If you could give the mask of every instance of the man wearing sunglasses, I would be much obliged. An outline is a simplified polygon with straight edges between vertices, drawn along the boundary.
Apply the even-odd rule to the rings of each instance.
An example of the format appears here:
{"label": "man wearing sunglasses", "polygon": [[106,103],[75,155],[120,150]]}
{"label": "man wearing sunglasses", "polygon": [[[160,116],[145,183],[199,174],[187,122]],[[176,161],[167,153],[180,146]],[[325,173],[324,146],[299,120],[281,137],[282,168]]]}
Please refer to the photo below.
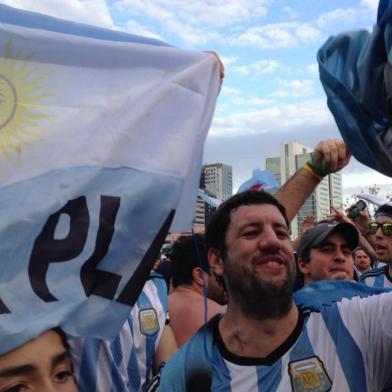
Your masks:
{"label": "man wearing sunglasses", "polygon": [[378,259],[386,264],[385,266],[371,270],[361,276],[360,281],[366,285],[374,287],[379,287],[392,288],[392,205],[388,204],[384,204],[375,212],[375,221],[370,222],[368,236],[371,236]]}

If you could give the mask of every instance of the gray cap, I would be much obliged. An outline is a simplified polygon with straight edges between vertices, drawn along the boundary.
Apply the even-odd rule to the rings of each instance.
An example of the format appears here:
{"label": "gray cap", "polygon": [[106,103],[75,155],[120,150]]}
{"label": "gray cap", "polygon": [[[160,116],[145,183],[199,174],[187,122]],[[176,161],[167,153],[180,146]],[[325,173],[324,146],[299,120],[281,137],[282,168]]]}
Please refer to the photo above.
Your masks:
{"label": "gray cap", "polygon": [[338,233],[344,236],[347,241],[349,248],[352,250],[356,248],[358,244],[359,238],[358,232],[354,225],[347,223],[340,223],[336,224],[330,223],[321,223],[307,230],[302,237],[299,244],[297,252],[299,260],[301,259],[305,252],[309,249],[316,247],[324,242],[329,235],[333,233]]}
{"label": "gray cap", "polygon": [[375,218],[377,218],[379,216],[383,216],[392,217],[392,204],[390,203],[386,203],[378,208],[375,213]]}

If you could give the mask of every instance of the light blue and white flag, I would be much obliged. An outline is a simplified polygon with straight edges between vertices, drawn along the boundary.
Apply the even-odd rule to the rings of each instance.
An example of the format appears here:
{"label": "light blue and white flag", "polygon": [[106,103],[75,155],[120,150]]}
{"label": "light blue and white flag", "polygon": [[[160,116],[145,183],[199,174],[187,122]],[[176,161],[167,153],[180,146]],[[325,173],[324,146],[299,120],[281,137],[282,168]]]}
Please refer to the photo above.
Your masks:
{"label": "light blue and white flag", "polygon": [[377,207],[379,207],[390,202],[391,201],[387,199],[379,196],[367,193],[362,192],[357,194],[356,193],[356,197],[368,201],[372,203]]}
{"label": "light blue and white flag", "polygon": [[198,196],[206,203],[215,208],[218,208],[222,202],[222,200],[216,198],[208,195],[203,191],[199,189],[197,193],[197,197]]}
{"label": "light blue and white flag", "polygon": [[46,329],[59,325],[70,334],[111,338],[116,334],[134,303],[179,204],[192,209],[196,195],[203,145],[213,113],[220,83],[217,63],[210,54],[180,50],[159,41],[68,22],[0,5],[0,354],[10,350]]}
{"label": "light blue and white flag", "polygon": [[255,169],[252,174],[252,177],[239,186],[238,193],[248,190],[254,190],[275,191],[279,186],[279,185],[273,173],[267,170]]}
{"label": "light blue and white flag", "polygon": [[392,60],[391,56],[392,42],[392,0],[380,0],[379,4],[377,22],[372,32],[362,30],[345,32],[329,38],[318,51],[317,58],[319,65],[320,79],[328,99],[328,105],[342,136],[350,151],[358,161],[392,178]]}

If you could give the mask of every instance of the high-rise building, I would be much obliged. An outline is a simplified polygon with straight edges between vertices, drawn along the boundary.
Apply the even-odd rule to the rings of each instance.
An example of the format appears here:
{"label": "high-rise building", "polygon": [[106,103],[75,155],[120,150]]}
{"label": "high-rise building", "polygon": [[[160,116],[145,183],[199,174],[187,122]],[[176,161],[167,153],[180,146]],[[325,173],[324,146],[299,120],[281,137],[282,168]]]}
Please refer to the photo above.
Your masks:
{"label": "high-rise building", "polygon": [[[207,195],[218,199],[225,200],[232,195],[232,167],[221,163],[217,163],[213,164],[207,164],[203,166],[200,178],[199,188],[204,191]],[[196,203],[196,208],[194,222],[194,226],[201,229],[206,225],[216,209],[216,208],[206,203],[198,196]]]}
{"label": "high-rise building", "polygon": [[205,189],[211,194],[218,199],[225,200],[232,196],[233,191],[232,188],[232,167],[221,163],[215,163],[213,164],[207,164],[203,165],[203,170]]}
{"label": "high-rise building", "polygon": [[[317,221],[324,219],[330,212],[331,204],[341,210],[343,205],[341,176],[338,172],[325,177],[320,183],[312,194],[308,197],[291,224],[292,234],[293,238],[298,236],[299,230],[302,225],[303,221],[306,216],[314,216]],[[280,146],[280,157],[266,158],[265,163],[265,167],[274,174],[279,184],[282,185],[298,170],[310,159],[312,149],[297,142],[293,141],[288,143],[282,143]]]}
{"label": "high-rise building", "polygon": [[206,221],[205,219],[206,211],[206,204],[199,195],[198,197],[197,195],[196,204],[196,208],[195,213],[193,226],[201,229],[204,230]]}

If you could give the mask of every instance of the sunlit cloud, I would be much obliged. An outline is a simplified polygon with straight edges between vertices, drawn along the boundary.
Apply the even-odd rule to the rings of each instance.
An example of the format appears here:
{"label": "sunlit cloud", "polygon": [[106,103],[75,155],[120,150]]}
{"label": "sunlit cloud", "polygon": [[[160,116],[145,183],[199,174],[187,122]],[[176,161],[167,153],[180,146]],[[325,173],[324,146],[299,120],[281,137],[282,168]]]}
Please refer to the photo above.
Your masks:
{"label": "sunlit cloud", "polygon": [[2,3],[11,6],[21,9],[37,12],[64,19],[105,27],[114,28],[115,26],[110,14],[108,6],[105,0],[39,0],[2,0]]}

